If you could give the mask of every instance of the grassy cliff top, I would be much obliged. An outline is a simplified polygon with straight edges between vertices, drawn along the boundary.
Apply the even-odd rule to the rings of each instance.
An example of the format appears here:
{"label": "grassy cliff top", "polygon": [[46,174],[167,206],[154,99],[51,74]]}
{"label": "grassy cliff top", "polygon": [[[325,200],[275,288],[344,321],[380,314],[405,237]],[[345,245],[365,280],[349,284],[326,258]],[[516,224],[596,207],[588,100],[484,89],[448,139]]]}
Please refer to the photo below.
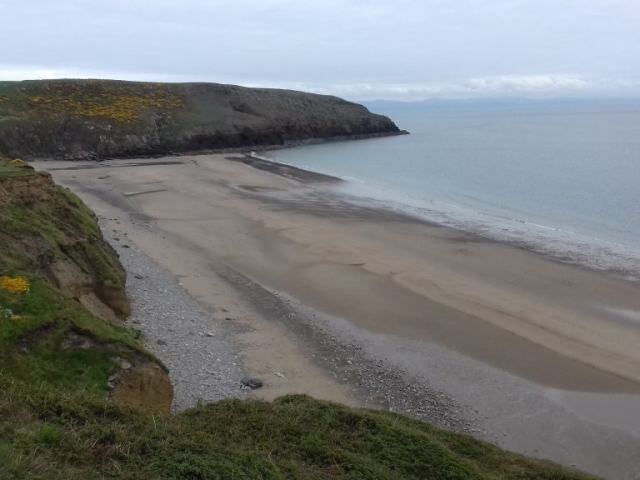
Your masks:
{"label": "grassy cliff top", "polygon": [[147,110],[163,111],[184,108],[183,95],[175,84],[160,84],[93,80],[53,80],[48,81],[0,82],[0,115],[8,117],[27,117],[37,122],[39,117],[77,116],[83,118],[100,118],[118,123],[132,123],[141,119],[142,113]]}
{"label": "grassy cliff top", "polygon": [[42,80],[17,82],[0,82],[0,152],[29,159],[54,157],[68,159],[104,157],[123,157],[281,145],[317,140],[358,138],[401,133],[389,118],[369,112],[365,107],[336,97],[286,90],[243,87],[211,83],[158,83],[103,80]]}
{"label": "grassy cliff top", "polygon": [[462,435],[443,431],[396,414],[377,411],[357,410],[301,396],[284,397],[271,402],[230,400],[195,408],[183,414],[169,417],[137,414],[110,406],[88,396],[53,395],[44,390],[28,392],[0,379],[0,387],[5,393],[5,399],[0,405],[0,418],[20,419],[0,424],[0,478],[31,479],[212,479],[252,480],[257,479],[387,479],[482,480],[515,479],[584,480],[591,477],[566,470],[556,465],[505,452],[496,447]]}
{"label": "grassy cliff top", "polygon": [[[117,309],[129,306],[124,293],[125,273],[113,251],[103,240],[94,213],[68,189],[55,185],[48,174],[38,172],[19,159],[10,160],[0,158],[0,365],[0,376],[64,391],[71,389],[107,393],[107,378],[118,370],[119,359],[152,359],[139,342],[136,333],[121,326]],[[87,308],[82,300],[92,298],[91,306],[104,303],[98,313],[109,312],[104,319]]]}

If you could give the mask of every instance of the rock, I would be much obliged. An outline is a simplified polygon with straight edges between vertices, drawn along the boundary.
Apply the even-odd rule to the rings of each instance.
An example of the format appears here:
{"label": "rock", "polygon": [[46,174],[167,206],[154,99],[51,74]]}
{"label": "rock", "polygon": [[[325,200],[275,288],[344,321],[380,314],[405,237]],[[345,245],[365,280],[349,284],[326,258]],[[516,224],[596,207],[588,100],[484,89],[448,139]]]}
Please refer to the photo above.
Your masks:
{"label": "rock", "polygon": [[253,389],[257,389],[262,387],[263,386],[263,382],[259,379],[253,378],[243,378],[241,381],[242,385],[249,388]]}
{"label": "rock", "polygon": [[137,365],[123,373],[113,392],[112,400],[117,405],[130,408],[147,413],[169,413],[173,399],[173,387],[166,372],[154,363],[149,362]]}
{"label": "rock", "polygon": [[97,297],[117,314],[124,316],[129,316],[131,313],[131,308],[130,303],[123,286],[115,283],[107,279],[105,282],[95,288]]}
{"label": "rock", "polygon": [[156,343],[163,346],[167,345],[167,342],[165,340],[159,339]]}
{"label": "rock", "polygon": [[132,366],[131,363],[125,360],[122,360],[120,363],[120,365],[123,370],[127,370],[131,369]]}

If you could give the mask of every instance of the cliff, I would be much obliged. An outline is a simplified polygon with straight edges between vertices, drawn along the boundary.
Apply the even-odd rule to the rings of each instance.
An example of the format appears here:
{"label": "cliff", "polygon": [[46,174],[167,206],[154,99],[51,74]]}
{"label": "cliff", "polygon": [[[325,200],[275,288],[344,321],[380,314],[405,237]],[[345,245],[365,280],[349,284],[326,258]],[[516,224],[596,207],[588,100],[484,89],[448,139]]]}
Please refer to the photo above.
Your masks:
{"label": "cliff", "polygon": [[282,146],[313,141],[350,139],[401,134],[400,130],[389,118],[371,113],[363,106],[334,97],[286,90],[247,88],[229,85],[196,83],[182,84],[145,83],[98,80],[48,80],[44,81],[0,82],[0,151],[9,156],[29,159],[54,157],[72,159],[128,157],[271,146]]}
{"label": "cliff", "polygon": [[119,405],[146,411],[168,412],[172,401],[172,387],[165,368],[143,348],[136,338],[137,334],[121,326],[123,317],[130,313],[129,302],[124,290],[126,275],[114,250],[104,241],[93,213],[69,190],[55,185],[48,174],[37,172],[20,160],[11,161],[0,159],[0,360],[2,367],[0,376],[33,385],[45,385],[55,391],[85,391],[100,395]]}

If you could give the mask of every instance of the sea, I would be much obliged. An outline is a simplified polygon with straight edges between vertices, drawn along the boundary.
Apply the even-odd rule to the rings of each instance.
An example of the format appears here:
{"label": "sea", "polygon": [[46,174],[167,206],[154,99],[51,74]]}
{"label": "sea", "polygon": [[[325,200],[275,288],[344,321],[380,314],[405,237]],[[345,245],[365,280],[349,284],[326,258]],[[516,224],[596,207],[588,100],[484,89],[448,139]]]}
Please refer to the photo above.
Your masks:
{"label": "sea", "polygon": [[546,101],[525,103],[423,103],[405,108],[396,104],[369,104],[372,111],[390,116],[400,128],[409,131],[409,135],[354,141],[319,144],[267,152],[264,156],[275,161],[342,178],[344,182],[330,188],[359,202],[413,214],[426,220],[528,248],[565,261],[614,272],[633,280],[640,280],[640,102],[610,102],[579,103]]}

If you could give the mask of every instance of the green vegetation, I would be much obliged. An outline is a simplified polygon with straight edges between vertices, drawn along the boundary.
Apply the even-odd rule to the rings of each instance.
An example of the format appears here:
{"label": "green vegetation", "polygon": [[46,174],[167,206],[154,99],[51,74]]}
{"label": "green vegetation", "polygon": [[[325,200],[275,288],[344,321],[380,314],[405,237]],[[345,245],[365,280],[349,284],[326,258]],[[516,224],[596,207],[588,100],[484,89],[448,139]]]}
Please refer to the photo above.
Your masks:
{"label": "green vegetation", "polygon": [[0,191],[0,266],[5,265],[18,269],[37,270],[46,267],[42,263],[50,262],[57,258],[70,258],[86,274],[92,276],[97,283],[102,284],[108,282],[115,287],[123,288],[124,272],[116,257],[102,239],[93,212],[85,206],[81,200],[68,189],[60,186],[54,185],[47,174],[35,171],[32,167],[0,158],[0,190],[4,184],[4,192]]}
{"label": "green vegetation", "polygon": [[20,159],[11,160],[0,157],[0,179],[21,178],[31,177],[41,175],[41,173],[37,172]]}
{"label": "green vegetation", "polygon": [[107,397],[109,377],[120,370],[123,359],[132,364],[154,360],[139,344],[139,333],[95,317],[73,296],[52,284],[47,268],[58,261],[73,264],[99,288],[105,278],[123,283],[123,274],[115,256],[103,242],[93,214],[73,193],[53,185],[50,178],[18,163],[0,160],[0,312],[9,312],[0,318],[0,479],[32,480],[141,479],[378,479],[585,479],[589,477],[552,464],[509,453],[491,445],[388,412],[357,410],[301,396],[287,396],[270,403],[259,401],[227,401],[198,407],[179,415],[145,414],[114,405]]}
{"label": "green vegetation", "polygon": [[[62,390],[77,389],[105,394],[107,390],[107,378],[119,369],[117,359],[150,358],[136,338],[138,334],[94,316],[74,298],[73,288],[66,294],[48,280],[53,276],[48,270],[55,264],[67,264],[68,283],[78,282],[83,292],[94,287],[98,292],[105,282],[124,289],[124,273],[115,255],[103,241],[93,213],[73,194],[67,189],[54,185],[49,176],[38,172],[21,162],[0,159],[0,310],[11,313],[0,320],[0,362],[3,376],[20,380],[33,385],[44,385]],[[74,273],[82,277],[75,280]]]}
{"label": "green vegetation", "polygon": [[104,82],[95,80],[77,81],[62,80],[45,82],[25,82],[22,86],[12,89],[9,83],[0,84],[0,110],[8,116],[39,116],[54,117],[63,116],[94,117],[121,123],[130,123],[140,120],[142,113],[147,110],[166,111],[183,108],[182,98],[174,92],[170,85],[164,84],[153,87],[149,84],[141,84],[122,82]]}
{"label": "green vegetation", "polygon": [[18,274],[25,275],[30,283],[29,293],[13,294],[0,287],[0,307],[12,310],[13,318],[0,322],[0,363],[2,367],[2,375],[21,380],[33,385],[43,384],[64,390],[77,389],[107,393],[107,378],[119,368],[116,358],[133,359],[143,351],[142,347],[130,332],[123,327],[111,325],[91,315],[78,303],[60,294],[45,280],[33,274],[5,269],[0,274],[14,276]]}
{"label": "green vegetation", "polygon": [[589,477],[566,471],[553,464],[533,461],[461,435],[442,431],[422,423],[391,413],[356,410],[300,396],[283,397],[270,404],[262,401],[227,401],[195,408],[183,414],[170,417],[142,415],[120,409],[85,394],[57,394],[43,388],[27,390],[0,378],[0,387],[6,394],[0,408],[0,417],[17,420],[0,424],[0,478],[29,479],[237,479],[314,479],[337,478],[360,479],[585,479]]}

